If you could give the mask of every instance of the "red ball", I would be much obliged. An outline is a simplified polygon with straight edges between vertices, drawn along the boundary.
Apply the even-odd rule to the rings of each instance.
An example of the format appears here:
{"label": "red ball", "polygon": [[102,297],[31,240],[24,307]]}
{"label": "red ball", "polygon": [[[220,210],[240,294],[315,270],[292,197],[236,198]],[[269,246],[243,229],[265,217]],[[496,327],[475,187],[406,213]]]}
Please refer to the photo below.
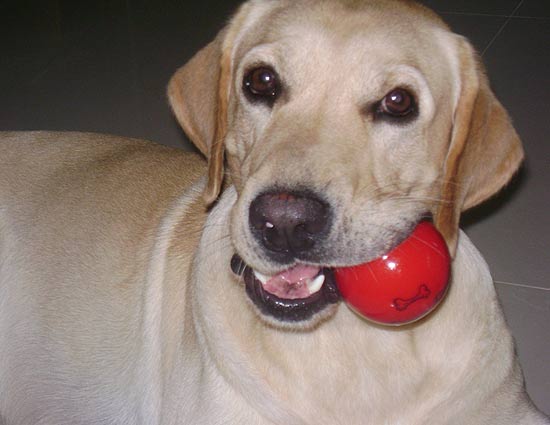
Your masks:
{"label": "red ball", "polygon": [[432,311],[439,304],[446,294],[449,283],[450,265],[451,260],[447,246],[442,236],[430,222],[420,222],[410,236],[387,254],[370,262],[354,266],[335,269],[336,283],[345,302],[358,314],[377,323],[388,325],[400,325],[410,323],[420,319]]}

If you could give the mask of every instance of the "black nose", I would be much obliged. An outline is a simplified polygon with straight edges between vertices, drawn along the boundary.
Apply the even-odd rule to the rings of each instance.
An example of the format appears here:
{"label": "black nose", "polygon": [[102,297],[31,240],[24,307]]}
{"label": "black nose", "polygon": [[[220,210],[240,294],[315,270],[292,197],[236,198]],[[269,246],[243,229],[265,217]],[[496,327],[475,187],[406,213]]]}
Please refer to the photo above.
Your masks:
{"label": "black nose", "polygon": [[276,192],[263,194],[254,199],[249,209],[249,223],[253,234],[260,243],[270,252],[293,257],[312,250],[323,238],[326,234],[328,229],[330,210],[326,203],[313,194],[307,194],[287,192]]}

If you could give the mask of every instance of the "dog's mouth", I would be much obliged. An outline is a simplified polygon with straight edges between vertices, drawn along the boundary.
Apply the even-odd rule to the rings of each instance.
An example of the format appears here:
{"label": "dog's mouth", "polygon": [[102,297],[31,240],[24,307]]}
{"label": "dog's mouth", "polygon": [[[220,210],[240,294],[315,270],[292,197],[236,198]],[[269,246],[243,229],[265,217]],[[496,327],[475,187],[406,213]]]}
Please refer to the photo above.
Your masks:
{"label": "dog's mouth", "polygon": [[247,294],[251,300],[261,313],[283,322],[300,322],[309,320],[316,314],[321,312],[330,305],[337,303],[341,299],[337,288],[332,270],[328,268],[298,264],[272,276],[266,276],[254,270],[243,262],[239,255],[234,255],[231,261],[231,267],[234,273],[243,277]]}

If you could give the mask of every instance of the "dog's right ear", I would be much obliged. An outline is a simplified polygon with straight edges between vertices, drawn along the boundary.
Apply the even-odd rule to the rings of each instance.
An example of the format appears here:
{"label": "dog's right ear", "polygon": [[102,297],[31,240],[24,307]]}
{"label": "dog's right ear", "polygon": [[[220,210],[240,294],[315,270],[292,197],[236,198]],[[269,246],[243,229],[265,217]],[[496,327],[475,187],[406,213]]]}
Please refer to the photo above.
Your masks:
{"label": "dog's right ear", "polygon": [[178,121],[188,136],[195,145],[209,160],[208,182],[204,194],[205,202],[209,205],[215,201],[220,192],[223,179],[224,151],[223,144],[226,132],[228,85],[230,78],[230,59],[223,52],[223,46],[227,30],[223,30],[213,41],[200,51],[186,64],[173,75],[168,86],[168,95],[171,106]]}
{"label": "dog's right ear", "polygon": [[204,194],[204,199],[209,206],[218,198],[221,189],[224,175],[224,142],[227,130],[229,100],[231,92],[233,54],[242,34],[268,10],[272,7],[272,2],[261,0],[254,0],[243,4],[229,23],[212,42],[202,49],[186,64],[173,75],[168,86],[169,101],[177,119],[188,136],[196,146],[209,159],[208,182]]}
{"label": "dog's right ear", "polygon": [[221,55],[221,46],[224,36],[221,32],[217,38],[193,56],[191,60],[175,72],[168,85],[168,98],[173,111],[179,123],[193,143],[207,158],[210,154],[210,149],[213,144],[216,126],[216,115],[219,87]]}

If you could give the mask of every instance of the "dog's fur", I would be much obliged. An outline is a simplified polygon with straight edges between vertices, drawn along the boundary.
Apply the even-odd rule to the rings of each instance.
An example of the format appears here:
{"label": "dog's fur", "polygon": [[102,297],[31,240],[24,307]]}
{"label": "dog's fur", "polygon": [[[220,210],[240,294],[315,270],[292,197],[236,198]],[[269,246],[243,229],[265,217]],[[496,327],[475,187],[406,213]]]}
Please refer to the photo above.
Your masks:
{"label": "dog's fur", "polygon": [[[548,420],[534,408],[524,390],[522,375],[486,263],[458,227],[460,212],[490,197],[508,181],[521,162],[523,149],[506,113],[493,95],[469,42],[453,33],[431,12],[410,2],[383,1],[253,0],[243,5],[220,35],[174,75],[169,87],[170,103],[187,134],[209,159],[208,167],[199,157],[140,141],[78,133],[3,133],[0,156],[0,423],[8,425],[55,424],[387,424],[395,425],[496,424],[549,424]],[[453,254],[451,289],[442,305],[425,319],[400,328],[379,327],[360,318],[340,303],[302,322],[289,324],[262,315],[247,298],[240,278],[229,269],[233,254],[238,253],[249,266],[266,274],[280,271],[282,266],[267,255],[248,229],[248,208],[257,195],[273,187],[300,188],[323,193],[333,212],[332,226],[316,262],[326,266],[351,265],[382,254],[428,211]],[[274,66],[285,85],[284,95],[271,107],[247,100],[241,85],[245,71],[258,63]],[[419,116],[404,123],[375,119],[368,107],[397,85],[407,87],[418,96]]]}

